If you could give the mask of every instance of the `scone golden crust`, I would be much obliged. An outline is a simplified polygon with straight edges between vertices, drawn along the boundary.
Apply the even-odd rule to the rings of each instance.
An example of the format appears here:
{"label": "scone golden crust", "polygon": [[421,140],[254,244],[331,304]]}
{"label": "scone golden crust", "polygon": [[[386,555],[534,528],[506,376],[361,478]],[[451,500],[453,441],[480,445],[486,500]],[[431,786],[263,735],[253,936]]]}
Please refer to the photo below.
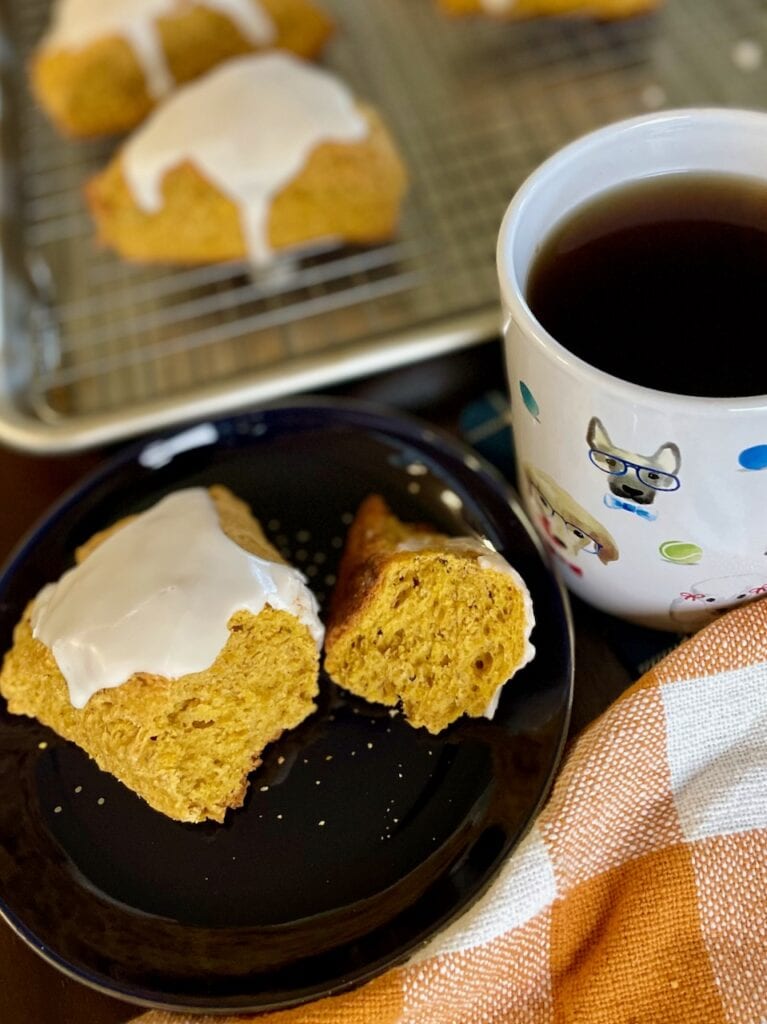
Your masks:
{"label": "scone golden crust", "polygon": [[[325,142],[316,147],[297,176],[272,199],[268,219],[268,242],[273,250],[288,249],[330,238],[353,244],[371,244],[391,238],[396,229],[408,178],[401,158],[379,114],[370,107],[360,107],[369,126],[369,136],[355,143]],[[98,229],[99,240],[131,261],[188,264],[241,260],[248,255],[239,206],[219,190],[188,160],[167,173],[162,181],[163,206],[156,214],[141,209],[124,178],[119,153],[104,171],[90,180],[85,194]]]}
{"label": "scone golden crust", "polygon": [[[141,122],[156,104],[146,80],[145,70],[129,42],[121,35],[112,34],[89,42],[80,49],[65,49],[42,41],[30,63],[30,78],[36,98],[62,133],[75,137],[89,137],[126,132]],[[240,28],[220,11],[205,5],[204,0],[194,0],[190,3],[178,3],[178,11],[157,19],[156,28],[170,77],[178,84],[192,80],[227,59],[254,51],[259,48],[244,36]],[[274,24],[276,36],[270,47],[290,51],[307,58],[317,57],[333,30],[332,19],[312,0],[259,0]]]}
{"label": "scone golden crust", "polygon": [[325,668],[336,684],[371,701],[395,706],[399,701],[410,723],[437,733],[462,715],[481,716],[491,708],[498,689],[533,656],[528,636],[534,622],[527,590],[516,573],[482,563],[484,553],[492,564],[492,552],[466,539],[453,539],[434,532],[430,526],[401,523],[390,511],[381,497],[372,495],[362,504],[349,530],[327,621]]}
{"label": "scone golden crust", "polygon": [[633,16],[650,11],[659,6],[662,0],[511,0],[506,7],[497,3],[483,3],[483,0],[437,0],[439,7],[448,13],[455,15],[485,14],[503,18],[518,19],[542,16],[553,16],[571,14],[580,14],[607,20]]}
{"label": "scone golden crust", "polygon": [[[82,709],[73,708],[66,682],[48,648],[31,634],[31,602],[15,630],[13,647],[7,655],[0,673],[0,692],[7,699],[9,712],[34,717],[86,751],[102,769],[113,774],[157,810],[182,822],[223,821],[227,809],[242,806],[251,770],[258,765],[264,746],[314,712],[318,673],[318,648],[307,627],[291,614],[266,606],[257,616],[245,611],[235,613],[228,622],[229,638],[210,669],[173,679],[138,672],[121,686],[97,691]],[[225,534],[246,550],[274,561],[283,561],[266,539],[247,506],[222,487],[209,489]],[[75,553],[78,563],[86,559],[104,540],[127,525],[127,519],[96,535]]]}

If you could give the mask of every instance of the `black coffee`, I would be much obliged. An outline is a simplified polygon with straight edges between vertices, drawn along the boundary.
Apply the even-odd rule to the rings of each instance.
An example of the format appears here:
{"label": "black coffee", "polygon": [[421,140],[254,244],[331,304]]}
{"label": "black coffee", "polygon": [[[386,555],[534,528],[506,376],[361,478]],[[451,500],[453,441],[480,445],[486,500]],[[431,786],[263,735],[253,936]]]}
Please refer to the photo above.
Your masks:
{"label": "black coffee", "polygon": [[527,291],[528,304],[541,324],[565,347],[590,364],[624,380],[670,392],[692,395],[730,397],[767,394],[767,183],[731,176],[678,174],[639,182],[602,195],[564,220],[544,243],[531,270]]}

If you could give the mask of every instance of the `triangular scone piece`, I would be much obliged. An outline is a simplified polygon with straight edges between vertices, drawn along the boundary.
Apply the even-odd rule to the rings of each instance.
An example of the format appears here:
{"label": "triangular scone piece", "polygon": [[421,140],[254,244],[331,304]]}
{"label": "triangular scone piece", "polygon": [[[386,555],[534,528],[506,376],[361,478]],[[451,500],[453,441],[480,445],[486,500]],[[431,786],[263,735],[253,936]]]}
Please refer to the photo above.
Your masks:
{"label": "triangular scone piece", "polygon": [[277,250],[297,250],[318,245],[367,244],[389,239],[395,230],[406,185],[405,168],[381,118],[373,109],[358,103],[344,82],[331,73],[289,55],[274,53],[235,59],[175,93],[130,137],[106,169],[88,182],[87,198],[101,241],[131,261],[191,264],[248,259],[253,265],[268,264]]}
{"label": "triangular scone piece", "polygon": [[336,684],[370,701],[391,705],[400,703],[409,722],[436,734],[462,715],[492,716],[502,685],[534,656],[529,639],[534,622],[530,597],[522,578],[496,553],[474,538],[449,538],[424,525],[405,524],[394,516],[380,496],[372,495],[362,504],[349,530],[327,623],[325,668]]}
{"label": "triangular scone piece", "polygon": [[[88,687],[99,680],[69,672],[66,679],[58,664],[70,665],[71,651],[53,641],[58,656],[32,632],[41,630],[40,613],[51,588],[45,588],[26,609],[0,673],[0,689],[11,713],[32,716],[80,746],[100,765],[162,813],[181,822],[222,821],[228,809],[242,805],[251,770],[259,764],[264,747],[315,711],[321,631],[315,604],[298,572],[289,568],[268,541],[246,505],[223,487],[176,492],[171,498],[194,498],[194,505],[181,500],[166,516],[162,532],[144,533],[133,556],[139,561],[161,550],[170,529],[200,545],[226,545],[226,564],[242,559],[271,585],[277,565],[290,600],[281,611],[266,603],[258,613],[240,609],[223,620],[224,643],[210,667],[173,678],[136,670],[122,685],[110,684],[88,696]],[[154,581],[150,618],[160,618],[171,664],[194,647],[189,629],[206,633],[205,585],[194,589],[200,581],[184,577],[189,568],[182,560],[177,570]],[[137,524],[141,516],[126,518],[93,538],[75,553],[81,569],[96,565],[96,557],[107,554],[110,542],[130,539],[126,528]],[[130,636],[127,645],[106,647],[91,663],[95,676],[132,654]],[[212,509],[213,531],[185,534],[179,517],[208,513],[201,503]],[[143,622],[135,633],[146,638],[146,648],[137,658],[162,655],[162,640]],[[131,544],[119,554],[124,569],[113,576],[114,588],[132,588],[129,558]],[[74,578],[66,598],[77,600],[84,584]],[[116,627],[108,617],[94,626],[94,633]],[[162,597],[178,601],[169,614],[163,615]],[[230,571],[220,583],[224,589],[233,578]],[[253,563],[240,548],[259,559]]]}
{"label": "triangular scone piece", "polygon": [[317,55],[333,30],[332,20],[313,0],[57,0],[53,8],[51,24],[31,60],[30,75],[35,96],[62,133],[78,138],[127,132],[141,122],[158,102],[180,84],[191,80],[232,57],[266,49],[288,50],[308,59]]}
{"label": "triangular scone piece", "polygon": [[517,19],[544,16],[552,16],[576,14],[607,20],[629,17],[647,12],[659,6],[662,0],[437,0],[438,6],[449,13],[458,15],[485,14],[504,18]]}

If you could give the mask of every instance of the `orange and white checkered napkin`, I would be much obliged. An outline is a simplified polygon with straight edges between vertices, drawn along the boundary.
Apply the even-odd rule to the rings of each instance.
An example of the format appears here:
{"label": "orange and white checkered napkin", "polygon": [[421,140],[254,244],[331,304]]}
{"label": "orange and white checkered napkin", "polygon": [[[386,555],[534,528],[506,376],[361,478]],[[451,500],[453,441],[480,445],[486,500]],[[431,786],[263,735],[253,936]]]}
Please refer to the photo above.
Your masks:
{"label": "orange and white checkered napkin", "polygon": [[[351,993],[258,1018],[258,1024],[428,1024],[710,1024],[721,1022],[767,1023],[767,599],[727,615],[682,645],[636,684],[572,745],[543,813],[482,900],[404,966]],[[186,1017],[150,1011],[134,1024],[185,1024]],[[233,1024],[243,1018],[216,1018],[216,1024]]]}

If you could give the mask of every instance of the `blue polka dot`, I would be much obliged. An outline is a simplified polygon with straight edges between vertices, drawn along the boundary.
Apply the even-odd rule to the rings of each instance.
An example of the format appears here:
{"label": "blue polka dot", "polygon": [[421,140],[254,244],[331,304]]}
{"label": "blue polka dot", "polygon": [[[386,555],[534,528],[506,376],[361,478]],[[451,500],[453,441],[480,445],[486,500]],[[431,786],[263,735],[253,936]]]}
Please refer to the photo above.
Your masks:
{"label": "blue polka dot", "polygon": [[762,444],[750,447],[740,452],[738,459],[740,466],[745,469],[755,471],[767,468],[767,445]]}

